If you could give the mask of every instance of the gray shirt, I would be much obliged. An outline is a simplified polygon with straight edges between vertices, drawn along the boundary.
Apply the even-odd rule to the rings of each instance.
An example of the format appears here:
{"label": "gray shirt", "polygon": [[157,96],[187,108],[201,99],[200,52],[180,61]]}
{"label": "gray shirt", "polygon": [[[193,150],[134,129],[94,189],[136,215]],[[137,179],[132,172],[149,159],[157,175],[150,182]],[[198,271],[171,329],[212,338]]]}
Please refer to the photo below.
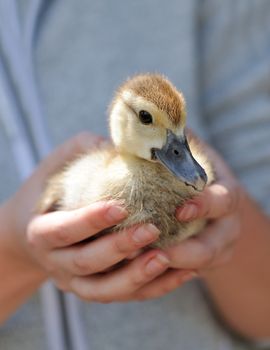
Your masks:
{"label": "gray shirt", "polygon": [[[270,132],[269,65],[269,52],[268,35],[270,30],[269,11],[269,1],[256,2],[236,0],[218,1],[174,1],[149,0],[130,2],[119,0],[113,1],[89,1],[85,0],[47,1],[19,0],[20,35],[24,37],[29,31],[29,12],[35,2],[42,5],[37,14],[32,52],[39,96],[46,122],[49,136],[54,146],[78,131],[87,129],[107,136],[106,108],[116,87],[128,76],[137,72],[158,71],[168,76],[186,97],[188,109],[188,123],[202,136],[209,139],[218,148],[251,193],[266,210],[270,210],[269,191],[270,182],[269,171],[270,164],[269,139]],[[81,303],[81,314],[91,350],[105,350],[138,349],[157,350],[167,348],[188,350],[249,349],[248,345],[242,344],[231,337],[215,320],[196,282],[192,282],[160,299],[142,303],[100,305]],[[39,303],[35,299],[20,310],[0,331],[0,349],[40,349],[45,347]],[[13,192],[18,183],[5,130],[1,130],[0,141],[0,160],[5,181],[0,189],[2,199]],[[29,122],[35,110],[30,97],[29,108],[22,108],[23,115]],[[7,73],[15,79],[14,70],[5,59],[5,53],[1,47]],[[18,92],[20,102],[24,98],[19,83],[12,88]]]}

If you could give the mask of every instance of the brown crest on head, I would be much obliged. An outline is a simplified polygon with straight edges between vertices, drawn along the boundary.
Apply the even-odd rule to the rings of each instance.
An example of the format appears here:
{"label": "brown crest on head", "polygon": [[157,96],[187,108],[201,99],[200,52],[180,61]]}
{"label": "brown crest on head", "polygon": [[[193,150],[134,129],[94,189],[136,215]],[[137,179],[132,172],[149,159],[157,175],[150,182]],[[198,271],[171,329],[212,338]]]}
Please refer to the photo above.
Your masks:
{"label": "brown crest on head", "polygon": [[183,95],[164,77],[160,75],[156,74],[144,74],[138,75],[130,79],[121,86],[119,91],[120,93],[124,90],[128,89],[137,95],[142,97],[148,101],[154,103],[160,110],[165,111],[173,125],[177,126],[181,124],[185,123],[185,101]]}

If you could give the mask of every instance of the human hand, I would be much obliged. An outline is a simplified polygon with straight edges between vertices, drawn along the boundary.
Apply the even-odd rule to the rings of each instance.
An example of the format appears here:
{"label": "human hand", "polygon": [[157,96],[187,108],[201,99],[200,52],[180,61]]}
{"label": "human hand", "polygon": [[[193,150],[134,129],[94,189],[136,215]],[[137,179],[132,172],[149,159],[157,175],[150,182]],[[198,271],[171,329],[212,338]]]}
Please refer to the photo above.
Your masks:
{"label": "human hand", "polygon": [[[29,239],[34,252],[35,258],[42,267],[55,282],[60,289],[74,293],[82,299],[88,301],[106,303],[116,301],[144,300],[154,298],[166,294],[184,282],[187,272],[172,270],[166,271],[170,262],[165,253],[157,249],[141,253],[140,249],[158,239],[159,231],[153,225],[149,224],[132,227],[126,230],[105,235],[88,243],[83,240],[94,236],[99,232],[116,224],[126,216],[127,212],[114,202],[99,202],[84,208],[68,212],[60,211],[38,216],[33,219],[28,230]],[[116,264],[126,261],[122,266],[112,269]]]}
{"label": "human hand", "polygon": [[150,251],[139,256],[123,266],[113,269],[112,267],[133,255],[143,247],[157,239],[159,232],[154,226],[150,224],[133,227],[126,230],[105,235],[94,240],[82,242],[86,239],[92,238],[101,231],[118,223],[127,216],[127,212],[115,202],[99,202],[80,209],[69,211],[60,211],[37,216],[31,222],[28,228],[28,236],[33,252],[34,258],[54,281],[60,289],[73,292],[83,299],[91,301],[104,302],[126,300],[139,288],[166,270],[168,263],[165,254],[157,250]]}
{"label": "human hand", "polygon": [[241,223],[242,219],[241,210],[245,193],[236,179],[228,167],[219,155],[211,148],[200,141],[201,144],[213,165],[216,172],[216,181],[205,189],[201,194],[186,203],[181,207],[176,210],[176,216],[179,221],[187,221],[199,218],[204,218],[208,220],[206,228],[199,234],[190,238],[183,242],[166,250],[170,258],[172,267],[191,270],[200,274],[208,269],[216,268],[229,261],[233,253],[241,232]]}
{"label": "human hand", "polygon": [[[42,215],[34,215],[33,210],[44,187],[47,177],[53,173],[76,155],[96,145],[101,140],[86,133],[80,135],[69,141],[59,148],[50,156],[44,160],[22,187],[8,203],[9,208],[7,212],[12,213],[10,243],[11,250],[15,260],[33,270],[44,279],[52,277],[59,288],[73,292],[83,299],[103,302],[135,299],[141,297],[135,293],[146,286],[146,292],[153,289],[148,283],[164,272],[168,266],[168,260],[165,254],[159,250],[152,250],[142,254],[120,268],[110,269],[116,264],[128,258],[134,257],[140,249],[157,239],[159,233],[153,225],[145,225],[138,227],[133,227],[125,231],[104,236],[87,243],[82,241],[90,237],[94,238],[95,234],[118,223],[128,214],[117,203],[111,202],[96,203],[87,207],[67,212],[61,211],[49,213]],[[172,283],[170,283],[158,293],[163,294],[167,291]],[[164,279],[170,281],[174,278],[170,272]],[[153,286],[161,282],[155,281]]]}
{"label": "human hand", "polygon": [[10,253],[13,253],[27,262],[29,257],[28,255],[26,237],[27,226],[34,216],[37,203],[44,188],[48,177],[54,173],[75,157],[86,150],[96,146],[105,139],[87,132],[82,132],[60,146],[42,161],[32,174],[23,184],[15,194],[5,204],[8,222],[7,225],[9,227],[10,235]]}
{"label": "human hand", "polygon": [[[27,252],[24,257],[24,262],[30,258],[30,263],[37,268],[47,277],[52,277],[60,288],[64,290],[72,291],[83,299],[102,302],[126,300],[143,300],[161,296],[174,289],[193,275],[194,266],[185,266],[180,270],[168,269],[169,261],[165,253],[158,250],[152,250],[139,256],[120,268],[107,272],[112,266],[134,254],[141,248],[157,239],[159,233],[152,227],[141,227],[140,231],[144,236],[144,240],[140,243],[132,240],[137,228],[132,228],[124,232],[107,235],[89,243],[79,243],[85,239],[94,235],[98,232],[119,222],[127,214],[115,203],[97,203],[89,207],[69,212],[56,212],[33,217],[33,206],[39,197],[47,177],[75,154],[83,151],[96,143],[97,139],[89,139],[89,135],[81,135],[74,140],[61,147],[53,156],[44,161],[13,199],[13,210],[15,207],[16,231],[20,233],[17,237],[21,244],[20,254]],[[108,218],[111,207],[119,213],[118,219]],[[172,266],[179,267],[172,258]],[[23,226],[28,235],[22,234]]]}
{"label": "human hand", "polygon": [[209,186],[198,196],[187,202],[184,206],[177,209],[175,214],[180,221],[186,221],[193,220],[197,218],[204,218],[208,220],[206,228],[197,236],[190,238],[178,245],[169,248],[164,251],[169,259],[169,269],[164,273],[137,290],[133,296],[129,296],[130,299],[143,300],[159,297],[169,292],[195,277],[199,274],[202,276],[208,269],[216,268],[228,262],[231,258],[240,235],[242,216],[241,209],[245,193],[239,183],[223,160],[212,148],[198,140],[214,166],[216,174],[216,179],[215,183]]}
{"label": "human hand", "polygon": [[216,309],[220,314],[220,318],[233,332],[249,339],[268,339],[270,332],[269,314],[270,307],[269,298],[270,284],[269,271],[270,243],[269,232],[270,222],[269,217],[263,210],[245,191],[240,185],[219,155],[208,146],[205,150],[215,166],[217,177],[216,182],[208,187],[201,195],[187,203],[176,211],[176,216],[181,220],[186,221],[201,217],[210,220],[204,231],[197,236],[188,239],[180,244],[165,251],[171,260],[171,266],[176,268],[192,270],[202,278]]}

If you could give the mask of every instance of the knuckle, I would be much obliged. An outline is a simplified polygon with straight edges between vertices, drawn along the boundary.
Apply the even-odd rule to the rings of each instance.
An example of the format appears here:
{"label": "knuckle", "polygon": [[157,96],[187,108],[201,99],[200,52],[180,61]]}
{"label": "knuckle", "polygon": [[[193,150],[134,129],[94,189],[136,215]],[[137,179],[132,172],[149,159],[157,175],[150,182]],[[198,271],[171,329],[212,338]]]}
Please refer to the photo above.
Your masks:
{"label": "knuckle", "polygon": [[147,277],[141,271],[140,273],[136,273],[132,275],[131,274],[130,280],[130,284],[132,287],[132,289],[137,289],[147,281]]}
{"label": "knuckle", "polygon": [[106,223],[105,219],[101,213],[97,212],[94,214],[93,212],[92,215],[88,215],[85,217],[87,225],[93,232],[97,233],[101,231],[106,227]]}
{"label": "knuckle", "polygon": [[89,267],[89,263],[86,258],[85,260],[84,254],[83,254],[80,252],[75,253],[72,259],[72,263],[74,268],[75,273],[76,273],[79,275],[91,274],[92,272],[92,270],[90,266]]}
{"label": "knuckle", "polygon": [[66,229],[65,227],[60,224],[58,224],[54,229],[54,235],[57,241],[62,244],[69,245],[72,243],[72,238],[70,234]]}
{"label": "knuckle", "polygon": [[115,238],[113,241],[114,249],[116,252],[122,256],[125,256],[129,254],[134,248],[133,246],[129,247],[126,242],[125,236],[125,232],[123,231],[122,233],[118,233],[114,236]]}

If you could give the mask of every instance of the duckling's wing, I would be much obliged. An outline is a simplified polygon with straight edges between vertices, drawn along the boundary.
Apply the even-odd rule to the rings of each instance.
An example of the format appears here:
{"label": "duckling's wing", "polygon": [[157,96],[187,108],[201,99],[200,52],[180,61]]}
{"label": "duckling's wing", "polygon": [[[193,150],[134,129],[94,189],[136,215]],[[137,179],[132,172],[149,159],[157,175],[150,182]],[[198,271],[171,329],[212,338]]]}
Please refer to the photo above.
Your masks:
{"label": "duckling's wing", "polygon": [[115,162],[117,154],[113,147],[104,144],[104,147],[95,150],[84,154],[68,164],[65,168],[49,180],[46,188],[39,201],[37,209],[39,213],[44,213],[56,210],[71,210],[83,207],[97,201],[112,199],[117,199],[120,192],[124,185],[121,181],[126,175],[125,169],[121,169],[121,162]]}
{"label": "duckling's wing", "polygon": [[59,210],[70,210],[79,208],[101,199],[104,188],[104,182],[107,177],[108,164],[115,154],[115,153],[112,147],[104,144],[103,146],[81,155],[69,163],[59,172],[53,175],[48,181],[45,189],[41,196],[36,209],[40,213],[44,213]]}

